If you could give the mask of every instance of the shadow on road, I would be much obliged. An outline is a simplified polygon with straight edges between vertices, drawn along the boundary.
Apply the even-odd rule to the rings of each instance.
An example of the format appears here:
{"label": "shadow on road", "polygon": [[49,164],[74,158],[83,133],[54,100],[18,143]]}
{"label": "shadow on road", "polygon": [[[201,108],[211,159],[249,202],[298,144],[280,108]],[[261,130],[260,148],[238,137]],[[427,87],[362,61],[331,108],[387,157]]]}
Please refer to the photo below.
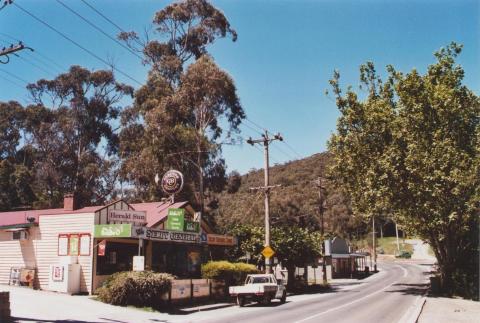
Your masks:
{"label": "shadow on road", "polygon": [[[47,320],[37,319],[18,317],[13,317],[11,318],[12,322],[31,322],[60,323],[105,323],[105,321],[93,321],[73,320]],[[123,321],[111,320],[112,322],[123,323],[129,323]]]}
{"label": "shadow on road", "polygon": [[393,290],[388,290],[385,292],[392,293],[401,293],[405,295],[422,295],[425,293],[429,286],[430,285],[426,283],[422,284],[413,284],[400,283],[392,285],[392,288],[396,288]]}
{"label": "shadow on road", "polygon": [[226,303],[228,304],[217,305],[219,306],[214,306],[206,308],[199,309],[198,307],[180,308],[173,308],[166,310],[164,308],[163,312],[166,313],[173,315],[188,315],[197,312],[203,312],[215,310],[228,307],[234,306],[237,304],[233,303]]}

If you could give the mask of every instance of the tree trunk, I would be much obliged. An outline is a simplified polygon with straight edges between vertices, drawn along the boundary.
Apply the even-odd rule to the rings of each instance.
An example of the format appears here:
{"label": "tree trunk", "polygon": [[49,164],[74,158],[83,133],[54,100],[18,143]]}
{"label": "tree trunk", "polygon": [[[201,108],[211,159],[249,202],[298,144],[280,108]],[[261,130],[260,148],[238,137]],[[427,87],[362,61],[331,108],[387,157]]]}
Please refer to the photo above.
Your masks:
{"label": "tree trunk", "polygon": [[201,148],[200,141],[197,146],[197,151],[198,149],[197,156],[198,176],[199,176],[198,181],[199,179],[199,195],[200,211],[203,216],[204,206],[204,184],[203,171],[201,153]]}
{"label": "tree trunk", "polygon": [[295,273],[295,265],[289,264],[286,265],[288,276],[287,288],[290,292],[294,287]]}

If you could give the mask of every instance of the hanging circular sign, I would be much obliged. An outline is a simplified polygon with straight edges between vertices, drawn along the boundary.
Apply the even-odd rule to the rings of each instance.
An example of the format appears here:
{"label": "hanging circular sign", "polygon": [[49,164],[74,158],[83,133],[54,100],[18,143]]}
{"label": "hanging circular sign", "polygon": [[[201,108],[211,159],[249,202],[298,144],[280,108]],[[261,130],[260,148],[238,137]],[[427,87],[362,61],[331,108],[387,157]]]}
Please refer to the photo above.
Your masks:
{"label": "hanging circular sign", "polygon": [[166,172],[162,178],[161,185],[164,192],[171,195],[179,193],[182,189],[184,184],[183,175],[182,173],[176,170],[170,170]]}

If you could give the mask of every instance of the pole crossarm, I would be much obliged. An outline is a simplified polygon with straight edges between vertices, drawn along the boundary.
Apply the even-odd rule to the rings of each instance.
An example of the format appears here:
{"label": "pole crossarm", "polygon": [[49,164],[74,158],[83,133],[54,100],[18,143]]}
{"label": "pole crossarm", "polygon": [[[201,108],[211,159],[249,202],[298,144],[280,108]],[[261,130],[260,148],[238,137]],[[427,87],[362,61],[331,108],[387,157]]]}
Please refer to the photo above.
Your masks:
{"label": "pole crossarm", "polygon": [[254,191],[261,190],[269,190],[275,188],[281,187],[282,185],[280,184],[276,184],[278,185],[261,186],[255,187],[250,187],[249,189]]}
{"label": "pole crossarm", "polygon": [[4,61],[0,60],[0,63],[5,64],[7,64],[8,63],[10,59],[8,55],[10,54],[17,55],[14,53],[25,49],[31,50],[33,53],[34,49],[24,45],[22,42],[18,42],[20,43],[16,45],[13,45],[13,44],[8,47],[3,47],[0,51],[0,57],[5,56],[6,60],[7,61]]}
{"label": "pole crossarm", "polygon": [[0,11],[6,7],[8,5],[13,3],[13,0],[5,0],[4,2],[3,0],[3,4],[0,8]]}

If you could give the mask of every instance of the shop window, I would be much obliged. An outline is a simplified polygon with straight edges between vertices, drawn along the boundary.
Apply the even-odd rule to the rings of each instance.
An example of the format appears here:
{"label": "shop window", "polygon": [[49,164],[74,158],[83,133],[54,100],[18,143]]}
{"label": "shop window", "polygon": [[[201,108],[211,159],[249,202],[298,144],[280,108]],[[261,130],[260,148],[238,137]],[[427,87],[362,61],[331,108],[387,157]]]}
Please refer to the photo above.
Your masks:
{"label": "shop window", "polygon": [[59,234],[58,239],[58,255],[61,256],[90,256],[90,247],[91,235],[87,233],[75,233],[73,234]]}
{"label": "shop window", "polygon": [[96,261],[96,271],[97,275],[109,275],[118,272],[124,271],[128,271],[132,270],[133,260],[133,256],[136,256],[138,253],[138,245],[136,244],[119,243],[107,241],[105,249],[105,256],[97,256]]}

